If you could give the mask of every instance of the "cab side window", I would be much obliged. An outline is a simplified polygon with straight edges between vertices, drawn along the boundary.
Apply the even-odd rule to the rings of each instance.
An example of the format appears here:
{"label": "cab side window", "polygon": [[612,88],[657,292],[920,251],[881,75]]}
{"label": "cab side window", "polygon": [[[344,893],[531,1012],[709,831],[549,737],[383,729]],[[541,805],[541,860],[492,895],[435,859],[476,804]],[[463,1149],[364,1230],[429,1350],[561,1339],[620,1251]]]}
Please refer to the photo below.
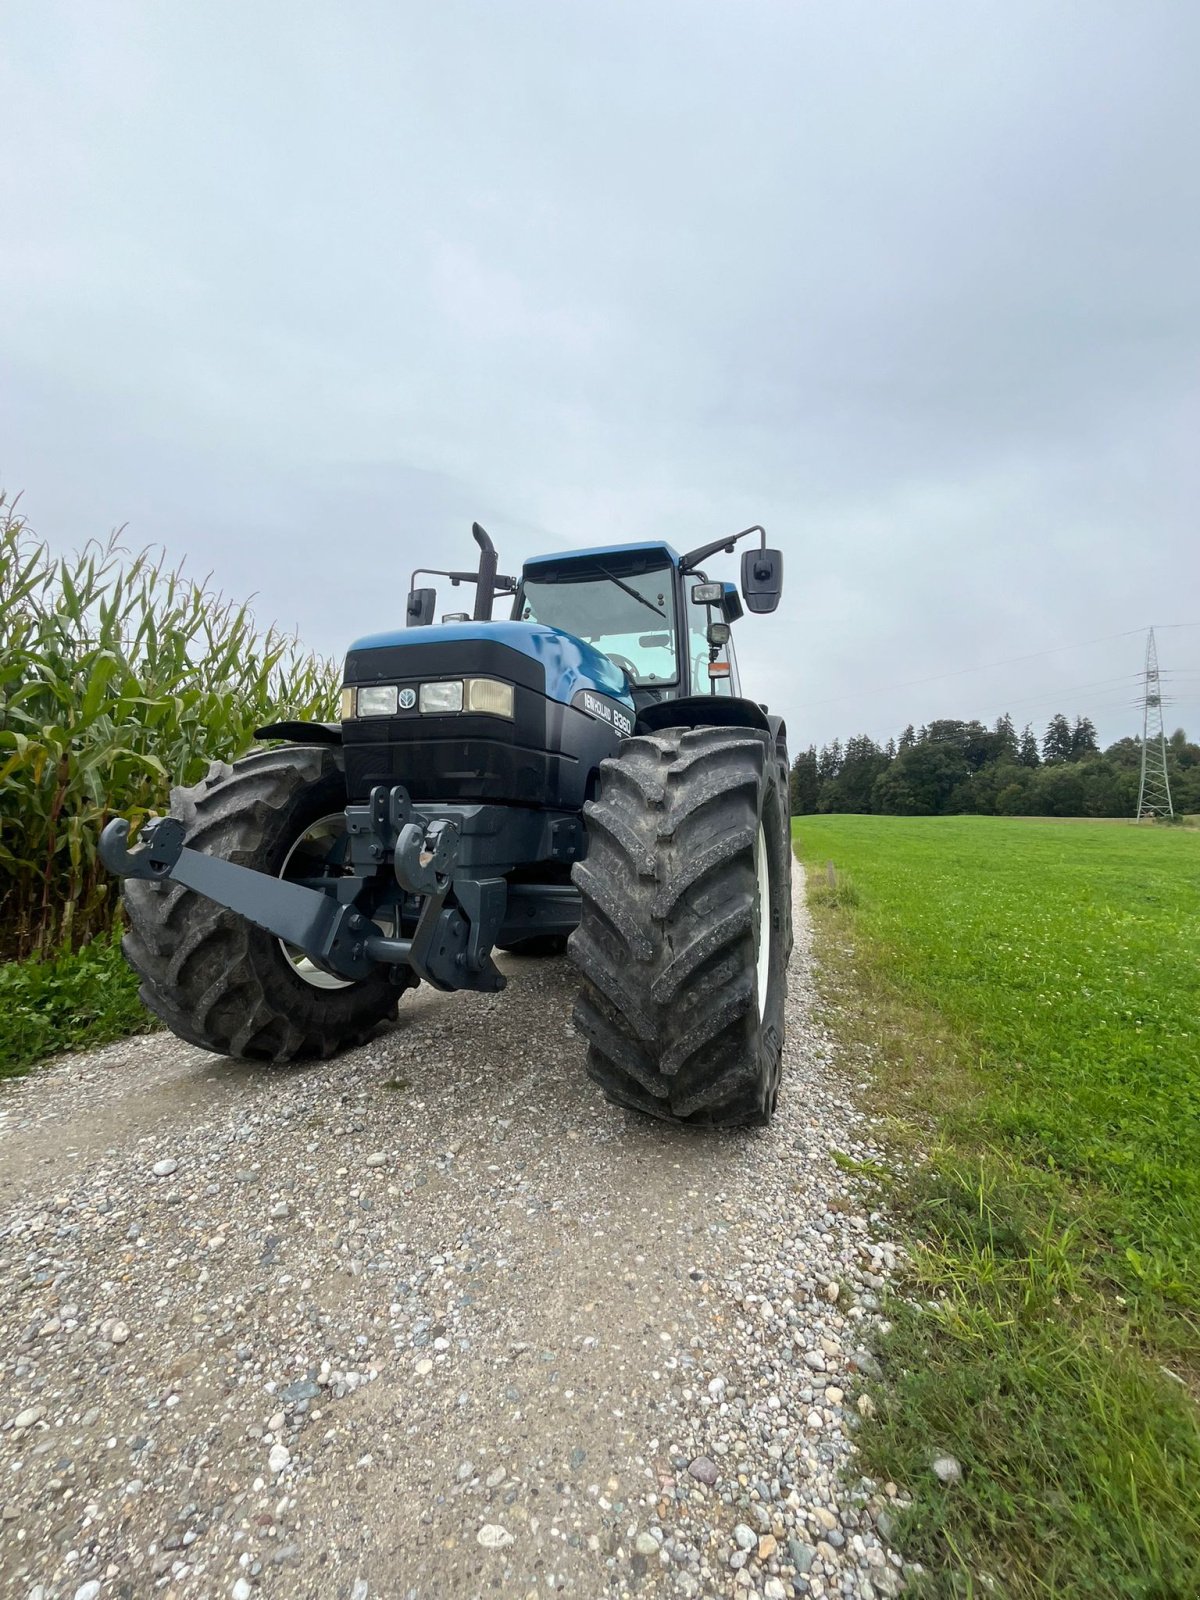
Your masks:
{"label": "cab side window", "polygon": [[[720,651],[716,665],[728,663],[729,673],[710,677],[710,648],[707,638],[707,627],[710,619],[708,606],[692,603],[690,592],[694,582],[703,581],[703,574],[696,573],[685,580],[688,587],[687,608],[688,620],[689,654],[691,669],[691,693],[695,695],[710,694],[732,698],[740,695],[740,682],[732,638]],[[713,608],[714,619],[719,619],[719,609]]]}

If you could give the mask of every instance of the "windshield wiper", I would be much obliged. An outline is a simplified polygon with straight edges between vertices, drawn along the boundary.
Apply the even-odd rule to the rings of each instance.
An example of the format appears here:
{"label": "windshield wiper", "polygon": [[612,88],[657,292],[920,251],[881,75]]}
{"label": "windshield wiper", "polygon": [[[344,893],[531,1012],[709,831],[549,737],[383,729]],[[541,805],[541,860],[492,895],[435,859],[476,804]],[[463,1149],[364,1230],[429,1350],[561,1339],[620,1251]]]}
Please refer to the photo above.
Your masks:
{"label": "windshield wiper", "polygon": [[597,566],[597,570],[606,578],[660,617],[666,618],[666,611],[655,605],[633,587],[601,566]]}

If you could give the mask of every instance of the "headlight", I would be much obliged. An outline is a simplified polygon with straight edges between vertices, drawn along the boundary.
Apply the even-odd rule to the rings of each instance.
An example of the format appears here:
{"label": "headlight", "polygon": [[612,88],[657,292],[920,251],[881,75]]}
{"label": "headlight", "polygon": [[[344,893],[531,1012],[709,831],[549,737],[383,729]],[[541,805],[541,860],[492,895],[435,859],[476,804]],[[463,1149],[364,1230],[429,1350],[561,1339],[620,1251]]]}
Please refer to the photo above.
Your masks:
{"label": "headlight", "polygon": [[723,597],[723,586],[721,582],[696,584],[692,587],[691,596],[693,604],[719,604]]}
{"label": "headlight", "polygon": [[465,680],[464,709],[470,712],[493,715],[512,719],[514,715],[514,690],[512,684],[485,678]]}
{"label": "headlight", "polygon": [[397,687],[393,685],[378,685],[366,687],[360,687],[357,692],[357,715],[361,717],[384,716],[394,715],[397,710]]}
{"label": "headlight", "polygon": [[425,683],[420,686],[419,695],[419,709],[422,714],[462,712],[463,704],[463,681],[454,681]]}
{"label": "headlight", "polygon": [[355,715],[355,689],[351,686],[346,686],[341,689],[340,704],[340,720],[345,721],[353,719]]}

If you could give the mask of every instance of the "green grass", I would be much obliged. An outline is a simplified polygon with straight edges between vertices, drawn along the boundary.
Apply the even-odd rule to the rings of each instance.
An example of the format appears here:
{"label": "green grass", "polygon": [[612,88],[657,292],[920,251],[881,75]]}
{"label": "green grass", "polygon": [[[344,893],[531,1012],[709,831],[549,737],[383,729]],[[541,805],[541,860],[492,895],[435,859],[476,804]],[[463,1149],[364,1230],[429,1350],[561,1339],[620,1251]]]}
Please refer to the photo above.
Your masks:
{"label": "green grass", "polygon": [[137,979],[120,954],[118,937],[110,934],[77,951],[44,961],[32,960],[0,964],[0,1078],[17,1075],[48,1056],[98,1045],[125,1035],[147,1031],[154,1023],[137,997]]}
{"label": "green grass", "polygon": [[[890,1118],[896,1149],[928,1157],[909,1164],[888,1197],[914,1247],[913,1298],[937,1303],[936,1312],[894,1304],[877,1417],[861,1437],[871,1467],[908,1484],[916,1498],[899,1535],[907,1554],[930,1568],[929,1593],[1169,1597],[1200,1594],[1200,1431],[1193,1397],[1200,1392],[1200,838],[1190,831],[984,818],[900,819],[831,816],[796,820],[797,847],[809,868],[824,984],[845,1040],[876,1049],[876,1099]],[[938,1450],[957,1454],[967,1472],[960,1488],[943,1490],[928,1468]]]}

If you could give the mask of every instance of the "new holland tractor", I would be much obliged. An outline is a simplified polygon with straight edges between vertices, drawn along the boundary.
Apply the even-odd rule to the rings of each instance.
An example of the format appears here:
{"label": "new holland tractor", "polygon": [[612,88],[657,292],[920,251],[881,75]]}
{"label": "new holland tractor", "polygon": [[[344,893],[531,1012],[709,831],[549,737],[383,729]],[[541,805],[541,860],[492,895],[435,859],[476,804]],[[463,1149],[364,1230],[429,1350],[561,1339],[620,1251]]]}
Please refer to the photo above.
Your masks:
{"label": "new holland tractor", "polygon": [[[103,862],[125,880],[126,956],[140,977],[142,1000],[179,1036],[210,1051],[272,1063],[327,1056],[366,1039],[420,980],[440,990],[500,990],[506,983],[492,952],[569,952],[581,978],[574,1023],[587,1044],[588,1071],[612,1102],[681,1123],[731,1126],[769,1122],[778,1095],[791,930],[788,759],[783,722],[741,694],[730,628],[744,612],[736,585],[707,578],[703,565],[745,537],[740,591],[750,612],[772,612],[781,597],[782,557],[757,526],[680,555],[662,541],[571,551],[526,561],[519,579],[499,574],[493,542],[476,523],[477,571],[413,574],[405,628],[360,639],[347,653],[338,723],[280,722],[257,731],[270,745],[231,764],[216,762],[198,785],[173,791],[169,816],[148,821],[131,847],[127,821],[111,821],[100,842]],[[475,585],[474,611],[434,619],[437,590],[416,583],[429,576]],[[492,620],[497,597],[512,598],[509,620]]]}

